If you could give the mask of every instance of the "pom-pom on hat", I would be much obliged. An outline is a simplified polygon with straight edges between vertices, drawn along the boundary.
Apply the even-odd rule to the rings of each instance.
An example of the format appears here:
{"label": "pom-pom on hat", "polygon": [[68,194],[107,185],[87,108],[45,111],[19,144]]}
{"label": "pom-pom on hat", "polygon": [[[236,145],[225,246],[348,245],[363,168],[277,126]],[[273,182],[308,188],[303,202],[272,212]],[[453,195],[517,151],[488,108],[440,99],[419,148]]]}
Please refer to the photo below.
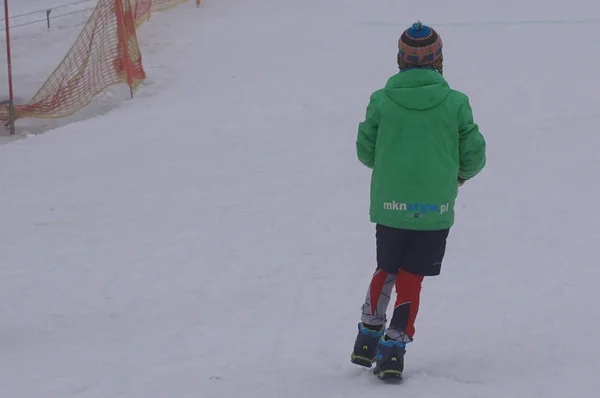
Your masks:
{"label": "pom-pom on hat", "polygon": [[413,25],[403,32],[398,42],[399,53],[398,54],[399,61],[403,61],[407,64],[415,66],[426,66],[431,65],[442,56],[442,40],[438,33],[432,28],[422,24],[419,20],[413,24]]}

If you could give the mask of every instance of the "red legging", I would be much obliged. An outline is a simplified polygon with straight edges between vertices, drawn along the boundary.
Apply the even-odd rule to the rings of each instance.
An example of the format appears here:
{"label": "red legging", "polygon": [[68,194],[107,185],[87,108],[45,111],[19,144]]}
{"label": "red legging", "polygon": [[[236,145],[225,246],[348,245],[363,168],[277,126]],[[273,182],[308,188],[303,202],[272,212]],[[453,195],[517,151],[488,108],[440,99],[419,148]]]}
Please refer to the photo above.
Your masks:
{"label": "red legging", "polygon": [[388,305],[393,283],[396,289],[397,297],[395,302],[393,315],[389,325],[390,333],[393,329],[401,334],[406,334],[412,339],[415,333],[415,328],[414,324],[416,319],[419,307],[421,287],[424,277],[410,273],[404,270],[400,270],[396,275],[390,274],[382,269],[378,269],[373,275],[363,312],[363,322],[369,324],[379,324],[379,322],[384,322],[386,309]]}
{"label": "red legging", "polygon": [[395,287],[396,287],[397,298],[394,307],[394,314],[390,323],[390,328],[395,328],[406,333],[409,337],[413,337],[415,333],[415,322],[419,308],[421,288],[424,277],[409,273],[401,269],[396,277]]}

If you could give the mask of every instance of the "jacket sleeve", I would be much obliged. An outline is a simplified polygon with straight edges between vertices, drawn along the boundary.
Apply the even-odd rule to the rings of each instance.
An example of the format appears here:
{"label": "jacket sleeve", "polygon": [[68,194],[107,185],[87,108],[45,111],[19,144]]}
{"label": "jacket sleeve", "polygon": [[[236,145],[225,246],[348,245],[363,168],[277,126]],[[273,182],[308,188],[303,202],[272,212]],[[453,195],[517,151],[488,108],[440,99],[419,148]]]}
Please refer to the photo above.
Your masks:
{"label": "jacket sleeve", "polygon": [[468,180],[474,177],[483,169],[486,164],[486,143],[482,134],[480,133],[478,125],[473,120],[473,114],[468,99],[461,106],[459,117],[459,157],[460,165],[458,178],[464,180]]}
{"label": "jacket sleeve", "polygon": [[374,164],[375,150],[377,135],[379,124],[379,110],[376,101],[375,94],[371,95],[369,103],[366,110],[365,120],[359,123],[358,133],[356,145],[358,158],[366,167],[373,168]]}

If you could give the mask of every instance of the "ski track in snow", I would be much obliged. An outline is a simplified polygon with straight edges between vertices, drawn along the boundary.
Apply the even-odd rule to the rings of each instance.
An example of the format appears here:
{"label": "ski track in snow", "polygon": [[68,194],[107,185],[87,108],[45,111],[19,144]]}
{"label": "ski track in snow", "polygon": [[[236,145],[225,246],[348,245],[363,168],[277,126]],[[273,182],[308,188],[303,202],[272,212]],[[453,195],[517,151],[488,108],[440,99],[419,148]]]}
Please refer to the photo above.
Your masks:
{"label": "ski track in snow", "polygon": [[[600,274],[595,253],[600,217],[596,209],[600,116],[596,103],[600,57],[588,44],[600,41],[600,6],[594,0],[547,1],[542,9],[536,0],[417,2],[408,7],[396,1],[306,0],[204,0],[198,10],[192,2],[154,16],[139,32],[148,79],[130,101],[125,87],[113,87],[74,117],[56,121],[22,120],[18,132],[40,134],[0,146],[0,342],[0,397],[31,398],[363,397],[372,394],[397,394],[427,398],[589,398],[599,392],[600,349],[596,343],[600,325],[594,306]],[[369,94],[395,72],[396,42],[401,31],[415,19],[438,26],[445,44],[445,75],[452,86],[469,94],[476,119],[488,142],[488,165],[481,175],[461,188],[441,276],[425,280],[415,342],[408,347],[405,382],[401,385],[383,385],[368,371],[348,362],[367,284],[375,266],[374,228],[368,221],[369,172],[357,162],[355,151],[356,125],[363,117]],[[49,33],[42,26],[15,31],[16,96],[28,99],[62,59],[79,32],[81,21],[66,18]]]}

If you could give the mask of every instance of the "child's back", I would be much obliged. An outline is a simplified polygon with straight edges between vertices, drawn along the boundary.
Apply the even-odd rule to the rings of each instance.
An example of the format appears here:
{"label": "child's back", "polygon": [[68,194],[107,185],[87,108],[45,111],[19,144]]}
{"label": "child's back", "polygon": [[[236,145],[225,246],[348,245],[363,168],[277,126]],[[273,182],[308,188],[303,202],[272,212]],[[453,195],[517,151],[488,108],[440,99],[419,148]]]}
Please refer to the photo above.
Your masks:
{"label": "child's back", "polygon": [[454,221],[454,202],[457,195],[457,179],[470,179],[481,170],[485,162],[485,143],[473,119],[468,99],[464,94],[451,89],[441,74],[432,68],[409,68],[391,77],[384,88],[373,93],[367,111],[366,119],[360,124],[357,142],[357,151],[360,161],[373,169],[370,212],[372,221],[390,227],[420,230],[438,230],[450,228]]}

